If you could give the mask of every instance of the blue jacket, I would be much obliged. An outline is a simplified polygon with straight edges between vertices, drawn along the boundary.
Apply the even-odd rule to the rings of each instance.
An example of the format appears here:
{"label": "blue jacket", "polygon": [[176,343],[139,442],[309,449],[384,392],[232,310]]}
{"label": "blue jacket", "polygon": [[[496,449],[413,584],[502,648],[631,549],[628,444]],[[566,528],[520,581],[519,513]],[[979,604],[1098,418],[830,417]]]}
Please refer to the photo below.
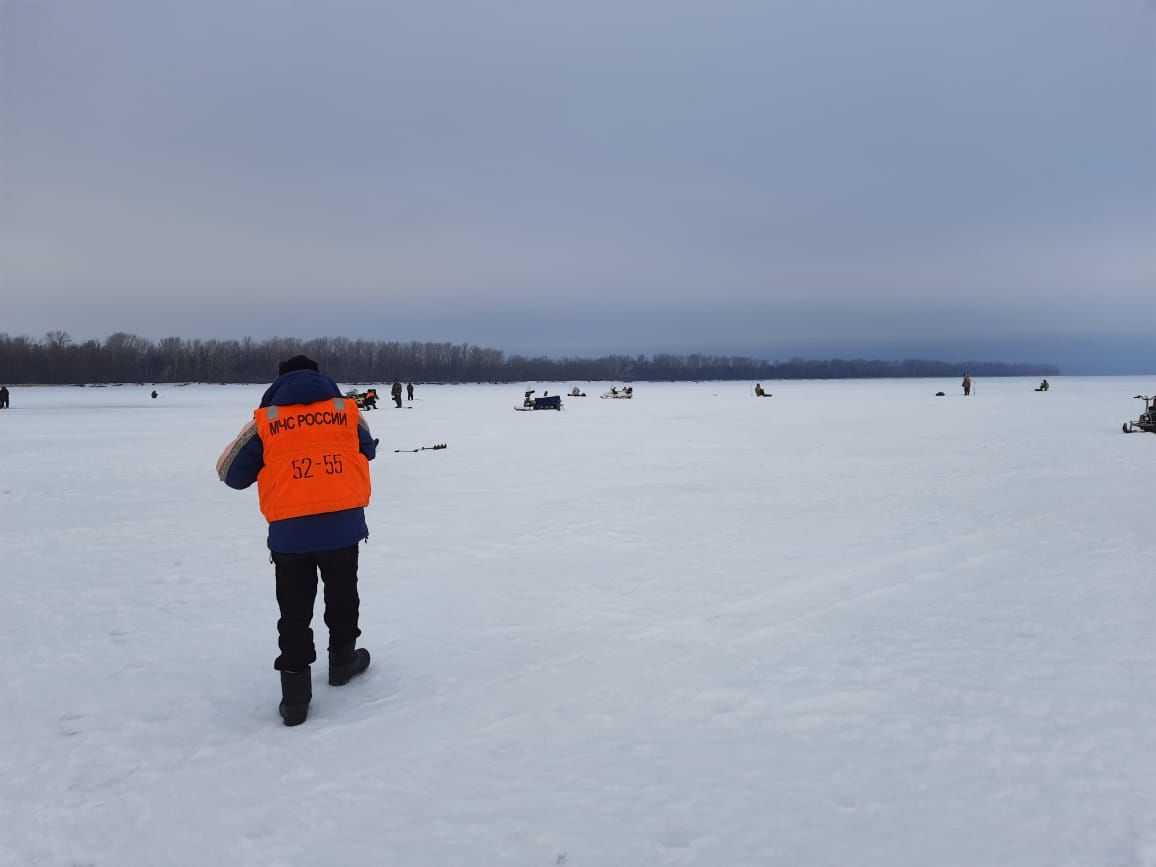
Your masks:
{"label": "blue jacket", "polygon": [[[349,547],[369,537],[363,508],[345,510],[274,521],[269,524],[268,547],[277,553],[303,553]],[[253,484],[264,464],[263,447],[255,422],[250,421],[217,461],[218,476],[228,486],[237,489],[245,489]],[[279,376],[264,393],[259,407],[306,404],[342,396],[336,382],[326,375],[310,370],[297,370]],[[360,419],[358,432],[360,452],[370,460],[376,457],[376,444],[363,415]]]}

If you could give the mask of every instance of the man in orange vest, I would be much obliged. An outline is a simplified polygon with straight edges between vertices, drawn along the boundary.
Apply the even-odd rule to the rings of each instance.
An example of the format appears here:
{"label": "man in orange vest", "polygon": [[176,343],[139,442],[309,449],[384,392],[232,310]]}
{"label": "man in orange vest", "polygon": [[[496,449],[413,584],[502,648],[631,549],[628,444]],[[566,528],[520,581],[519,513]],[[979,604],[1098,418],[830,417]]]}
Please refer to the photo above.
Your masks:
{"label": "man in orange vest", "polygon": [[287,727],[305,722],[312,695],[310,665],[317,659],[311,627],[318,572],[324,585],[325,622],[329,632],[329,685],[343,685],[370,666],[370,652],[355,645],[360,632],[357,578],[359,543],[369,537],[364,512],[372,494],[368,461],[375,457],[377,444],[353,399],[343,397],[334,379],[320,373],[317,363],[302,354],[280,363],[279,376],[266,391],[253,417],[217,461],[218,477],[228,486],[241,490],[257,482],[261,510],[269,524],[268,545],[275,568],[280,653],[273,666],[281,676],[282,698],[278,711]]}

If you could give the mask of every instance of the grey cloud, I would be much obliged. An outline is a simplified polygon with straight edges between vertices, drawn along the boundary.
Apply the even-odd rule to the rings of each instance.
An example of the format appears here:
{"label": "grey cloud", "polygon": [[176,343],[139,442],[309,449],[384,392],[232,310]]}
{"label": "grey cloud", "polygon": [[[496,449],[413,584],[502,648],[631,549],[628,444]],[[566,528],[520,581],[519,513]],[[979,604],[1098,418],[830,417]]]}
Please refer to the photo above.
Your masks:
{"label": "grey cloud", "polygon": [[1156,82],[1153,77],[1154,10],[1143,2],[818,2],[813,4],[652,2],[351,3],[292,8],[272,2],[113,3],[10,3],[0,6],[0,228],[5,313],[0,330],[37,333],[60,327],[92,337],[123,329],[154,336],[350,332],[348,310],[362,311],[363,328],[416,329],[396,337],[451,339],[536,351],[750,348],[864,346],[897,352],[948,340],[987,348],[997,335],[1008,349],[1053,335],[1086,333],[1106,342],[1156,318]]}

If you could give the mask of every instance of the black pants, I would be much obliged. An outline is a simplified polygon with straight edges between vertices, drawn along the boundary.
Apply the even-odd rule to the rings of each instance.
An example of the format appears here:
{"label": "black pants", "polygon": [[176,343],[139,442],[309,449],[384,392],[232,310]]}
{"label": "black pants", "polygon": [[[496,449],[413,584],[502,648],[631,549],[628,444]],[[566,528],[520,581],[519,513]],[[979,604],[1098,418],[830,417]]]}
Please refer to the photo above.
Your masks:
{"label": "black pants", "polygon": [[280,654],[274,664],[276,670],[299,671],[316,660],[313,631],[310,627],[317,588],[317,574],[319,570],[324,585],[325,623],[329,629],[329,649],[353,645],[361,633],[358,627],[359,599],[357,588],[358,544],[344,549],[298,554],[272,553],[276,578],[276,593],[281,615],[278,624]]}

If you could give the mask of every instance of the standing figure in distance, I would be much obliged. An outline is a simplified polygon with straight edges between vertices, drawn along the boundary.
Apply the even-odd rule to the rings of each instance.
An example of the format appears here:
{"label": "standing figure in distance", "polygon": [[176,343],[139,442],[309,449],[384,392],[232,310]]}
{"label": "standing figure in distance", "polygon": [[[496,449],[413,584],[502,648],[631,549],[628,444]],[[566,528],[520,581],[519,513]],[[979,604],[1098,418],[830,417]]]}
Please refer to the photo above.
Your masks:
{"label": "standing figure in distance", "polygon": [[412,382],[409,382],[406,387],[407,395],[407,400],[412,402],[414,398],[414,386]]}
{"label": "standing figure in distance", "polygon": [[9,408],[9,391],[6,386],[0,386],[0,409],[4,409]]}
{"label": "standing figure in distance", "polygon": [[370,666],[369,651],[355,646],[359,636],[358,545],[369,536],[364,511],[372,495],[368,460],[375,458],[377,444],[352,398],[343,398],[335,381],[319,372],[317,363],[300,354],[281,363],[278,376],[264,394],[252,418],[217,461],[218,477],[231,488],[244,489],[257,482],[261,510],[269,523],[268,544],[275,569],[280,654],[273,665],[281,673],[282,699],[278,710],[287,727],[305,722],[312,695],[310,665],[317,659],[311,623],[319,573],[324,586],[325,622],[329,632],[329,685],[343,685]]}
{"label": "standing figure in distance", "polygon": [[971,392],[972,383],[968,374],[965,373],[962,380],[962,385],[964,396],[969,396]]}
{"label": "standing figure in distance", "polygon": [[398,409],[402,407],[402,386],[399,380],[395,378],[391,387],[391,395]]}

